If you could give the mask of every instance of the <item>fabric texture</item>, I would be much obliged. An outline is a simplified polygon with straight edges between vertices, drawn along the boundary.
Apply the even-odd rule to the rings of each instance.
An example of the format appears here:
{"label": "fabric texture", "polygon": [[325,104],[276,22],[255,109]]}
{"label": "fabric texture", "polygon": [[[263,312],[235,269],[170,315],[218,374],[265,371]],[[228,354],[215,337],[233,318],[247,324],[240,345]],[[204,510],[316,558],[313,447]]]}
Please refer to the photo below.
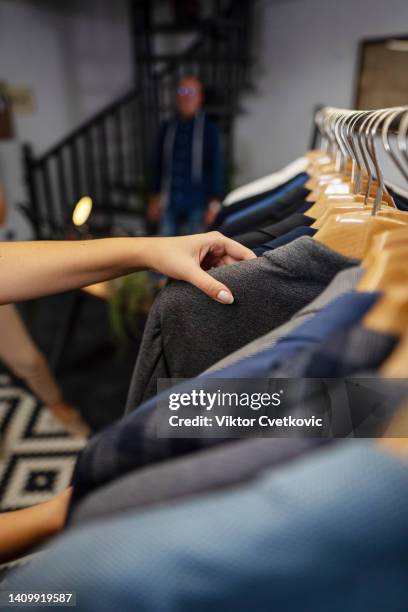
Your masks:
{"label": "fabric texture", "polygon": [[303,186],[309,175],[300,175],[275,193],[258,201],[250,206],[235,212],[231,212],[216,228],[225,235],[230,236],[255,229],[269,223],[280,221],[291,214],[296,212],[303,213],[310,207],[310,203],[306,202],[305,198],[311,192]]}
{"label": "fabric texture", "polygon": [[202,232],[205,228],[204,223],[204,214],[203,210],[194,208],[188,211],[184,211],[181,213],[169,207],[164,213],[160,222],[160,234],[164,236],[189,235]]}
{"label": "fabric texture", "polygon": [[300,226],[281,236],[267,242],[254,249],[255,255],[260,256],[269,250],[273,250],[281,246],[283,246],[303,236],[308,236],[312,237],[317,231],[316,229],[306,226]]}
{"label": "fabric texture", "polygon": [[[377,292],[369,293],[349,292],[337,298],[321,311],[289,333],[279,339],[272,349],[268,349],[253,356],[251,360],[251,369],[247,368],[249,376],[253,371],[264,372],[266,376],[279,377],[296,377],[304,375],[303,370],[296,374],[292,371],[297,369],[297,359],[300,352],[312,350],[328,340],[330,346],[330,340],[334,335],[338,338],[357,324],[370,309],[375,305],[381,294]],[[363,359],[357,359],[358,369],[368,369],[369,365],[364,363]],[[319,374],[318,363],[313,369],[317,376],[322,378],[325,374]],[[349,367],[344,366],[344,371],[351,373],[359,370],[353,370]],[[339,363],[343,358],[343,354],[340,350],[337,354]],[[288,370],[285,369],[285,364],[288,364]],[[328,368],[323,365],[327,374]],[[292,359],[296,354],[296,360]],[[353,363],[351,356],[349,361]]]}
{"label": "fabric texture", "polygon": [[[257,203],[268,199],[269,202],[276,202],[286,193],[287,193],[297,186],[303,187],[310,175],[302,174],[294,176],[287,181],[281,184],[275,188],[265,193],[260,196],[258,195],[236,202],[230,206],[221,208],[215,220],[211,229],[216,229],[229,217],[233,214],[250,209],[252,205],[256,205]],[[266,225],[263,221],[259,226]]]}
{"label": "fabric texture", "polygon": [[361,326],[357,325],[345,333],[339,333],[335,334],[317,346],[313,342],[296,355],[296,360],[289,360],[280,367],[273,375],[282,376],[284,371],[286,376],[295,377],[345,377],[356,372],[367,370],[377,370],[396,347],[399,339],[395,336],[379,333]]}
{"label": "fabric texture", "polygon": [[297,227],[306,226],[311,226],[314,222],[316,220],[302,213],[293,213],[281,221],[259,227],[258,229],[243,234],[233,235],[234,240],[250,248],[255,248],[268,241],[288,233],[288,232]]}
{"label": "fabric texture", "polygon": [[[89,441],[78,460],[73,479],[74,488],[73,497],[73,504],[90,491],[134,469],[213,445],[221,444],[226,438],[210,438],[201,436],[188,438],[175,438],[168,423],[168,405],[160,400],[165,396],[162,394],[146,402],[137,410],[130,413],[123,419]],[[206,375],[201,380],[207,391],[213,391],[218,385],[217,378],[234,379],[234,391],[238,393],[246,392],[247,387],[246,378],[270,378],[279,367],[303,348],[323,341],[335,332],[344,331],[355,325],[378,298],[378,294],[361,294],[354,292],[339,297],[322,311],[304,323],[294,331],[281,339],[274,346],[226,368]],[[290,405],[303,411],[305,398],[312,397],[318,404],[319,410],[324,411],[327,405],[324,382],[303,379],[293,389]],[[172,392],[180,393],[189,392],[198,385],[195,381],[188,380],[173,387]],[[351,431],[350,427],[341,422],[341,435],[348,435]],[[288,407],[288,396],[285,396],[285,406]],[[311,407],[316,410],[316,405]]]}
{"label": "fabric texture", "polygon": [[228,355],[209,368],[206,372],[210,373],[236,363],[246,358],[267,348],[272,348],[280,338],[290,333],[315,314],[319,312],[335,299],[340,296],[355,288],[358,282],[364,273],[363,269],[357,266],[353,266],[338,273],[324,290],[318,297],[308,304],[294,315],[289,321],[251,342],[240,349]]}
{"label": "fabric texture", "polygon": [[362,612],[405,612],[408,595],[406,542],[408,537],[408,472],[405,464],[380,450],[371,442],[351,440],[264,474],[249,485],[194,501],[85,526],[58,539],[42,557],[8,577],[3,588],[21,592],[57,592],[63,584],[65,592],[76,591],[78,612],[134,612],[206,612],[211,609],[229,612],[268,612],[275,610],[290,612]]}
{"label": "fabric texture", "polygon": [[[161,127],[159,133],[153,170],[153,191],[162,194],[164,201],[164,207],[172,210],[174,214],[181,214],[195,209],[203,211],[210,198],[222,199],[224,187],[223,164],[220,130],[205,114],[199,113],[195,118],[184,120],[178,117],[172,121],[164,123]],[[202,120],[202,132],[196,129]]]}
{"label": "fabric texture", "polygon": [[238,202],[248,200],[248,198],[259,197],[277,188],[299,174],[305,172],[309,163],[308,159],[304,157],[300,157],[295,160],[280,170],[250,182],[235,189],[227,194],[223,202],[223,206],[230,206]]}
{"label": "fabric texture", "polygon": [[396,205],[400,210],[404,211],[408,211],[408,192],[395,185],[388,184],[387,189],[392,198],[393,198]]}
{"label": "fabric texture", "polygon": [[143,507],[166,503],[169,501],[228,487],[244,482],[258,475],[261,470],[282,464],[319,447],[327,444],[329,440],[314,438],[269,438],[265,439],[251,439],[227,443],[218,448],[204,450],[197,453],[132,472],[89,494],[74,508],[68,523],[73,526],[98,518],[110,516]]}
{"label": "fabric texture", "polygon": [[127,400],[127,411],[134,409],[143,401],[157,393],[157,378],[186,378],[196,376],[222,358],[288,320],[300,309],[317,297],[339,271],[355,265],[356,261],[336,253],[309,237],[302,237],[287,245],[268,253],[257,259],[217,269],[210,273],[231,289],[235,299],[234,305],[226,307],[217,303],[186,283],[172,283],[161,292],[149,315],[132,379]]}

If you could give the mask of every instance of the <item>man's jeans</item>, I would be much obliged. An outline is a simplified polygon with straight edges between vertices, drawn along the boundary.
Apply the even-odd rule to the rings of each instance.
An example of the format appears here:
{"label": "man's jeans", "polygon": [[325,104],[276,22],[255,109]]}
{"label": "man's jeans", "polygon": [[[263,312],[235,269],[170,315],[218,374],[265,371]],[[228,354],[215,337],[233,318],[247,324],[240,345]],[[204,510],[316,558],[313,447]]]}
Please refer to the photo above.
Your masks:
{"label": "man's jeans", "polygon": [[199,209],[195,209],[181,213],[174,211],[170,208],[165,211],[161,221],[160,230],[160,235],[165,236],[188,235],[198,233],[204,231],[203,210]]}

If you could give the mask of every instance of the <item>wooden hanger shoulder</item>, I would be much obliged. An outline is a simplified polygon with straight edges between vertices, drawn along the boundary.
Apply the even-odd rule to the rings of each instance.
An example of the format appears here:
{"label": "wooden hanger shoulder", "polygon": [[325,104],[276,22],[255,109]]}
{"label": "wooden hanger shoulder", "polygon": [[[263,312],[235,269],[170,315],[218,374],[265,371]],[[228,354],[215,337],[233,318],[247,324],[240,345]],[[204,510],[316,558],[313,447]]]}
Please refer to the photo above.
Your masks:
{"label": "wooden hanger shoulder", "polygon": [[376,255],[372,263],[358,283],[357,288],[360,291],[381,291],[394,286],[404,283],[406,284],[408,280],[408,269],[406,265],[408,258],[408,246],[400,249],[392,250],[384,250]]}
{"label": "wooden hanger shoulder", "polygon": [[347,256],[359,259],[363,259],[367,252],[374,236],[390,230],[399,228],[405,225],[402,221],[390,218],[375,216],[359,216],[359,212],[330,216],[325,225],[315,234],[313,238],[332,249]]}
{"label": "wooden hanger shoulder", "polygon": [[[383,295],[363,319],[363,326],[380,333],[391,334],[398,336],[402,336],[408,328],[408,288],[404,287],[393,286],[385,291]],[[408,277],[405,274],[405,283]]]}

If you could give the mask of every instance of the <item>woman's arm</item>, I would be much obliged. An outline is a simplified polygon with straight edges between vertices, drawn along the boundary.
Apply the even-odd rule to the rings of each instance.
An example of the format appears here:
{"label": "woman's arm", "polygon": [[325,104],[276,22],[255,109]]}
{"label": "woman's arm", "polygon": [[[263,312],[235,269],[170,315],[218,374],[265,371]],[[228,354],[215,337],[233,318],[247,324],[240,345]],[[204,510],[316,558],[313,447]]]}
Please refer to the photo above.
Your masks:
{"label": "woman's arm", "polygon": [[17,511],[0,513],[0,564],[17,558],[45,540],[61,531],[64,525],[72,489],[70,488],[46,502]]}
{"label": "woman's arm", "polygon": [[141,269],[151,269],[172,277],[190,282],[213,298],[223,303],[232,303],[233,299],[230,290],[203,271],[214,266],[218,266],[254,258],[252,251],[217,232],[210,232],[205,234],[173,238],[111,238],[81,241],[47,241],[0,243],[0,304],[20,301],[79,288],[127,274]]}

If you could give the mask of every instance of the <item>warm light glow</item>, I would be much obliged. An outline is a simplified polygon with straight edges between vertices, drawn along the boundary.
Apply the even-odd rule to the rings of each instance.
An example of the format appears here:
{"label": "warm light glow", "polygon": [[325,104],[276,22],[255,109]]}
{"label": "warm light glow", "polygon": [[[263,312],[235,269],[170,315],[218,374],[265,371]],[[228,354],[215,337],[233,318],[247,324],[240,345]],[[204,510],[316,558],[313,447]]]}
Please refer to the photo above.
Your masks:
{"label": "warm light glow", "polygon": [[72,218],[74,225],[79,226],[84,225],[87,221],[92,210],[93,203],[91,198],[88,196],[83,196],[77,203],[74,209],[73,213]]}

